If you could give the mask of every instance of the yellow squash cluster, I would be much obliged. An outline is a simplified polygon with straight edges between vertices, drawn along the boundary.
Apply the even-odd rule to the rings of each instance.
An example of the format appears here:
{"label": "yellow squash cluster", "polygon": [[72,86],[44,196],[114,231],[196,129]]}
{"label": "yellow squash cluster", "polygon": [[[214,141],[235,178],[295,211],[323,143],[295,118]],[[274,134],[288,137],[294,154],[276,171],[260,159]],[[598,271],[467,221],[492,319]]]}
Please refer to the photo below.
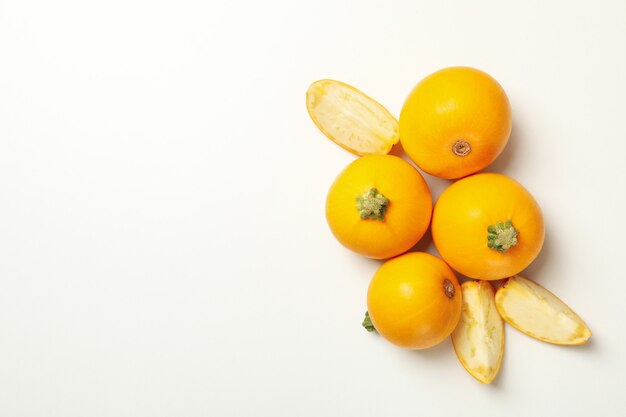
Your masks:
{"label": "yellow squash cluster", "polygon": [[[435,72],[419,82],[406,99],[398,122],[387,109],[366,94],[342,82],[327,79],[314,82],[307,91],[307,110],[318,128],[335,143],[360,157],[347,166],[332,184],[326,201],[326,216],[330,229],[339,242],[347,248],[370,258],[385,260],[370,282],[364,328],[376,331],[393,344],[408,349],[427,349],[451,336],[456,354],[464,368],[480,382],[491,383],[498,374],[504,351],[504,321],[526,334],[542,341],[563,345],[583,344],[591,337],[591,332],[581,318],[551,292],[519,274],[538,256],[544,242],[544,222],[540,207],[530,193],[515,180],[497,173],[478,173],[494,161],[506,146],[511,130],[511,110],[507,96],[500,84],[485,72],[470,67],[451,67]],[[401,157],[387,155],[398,142],[415,165],[427,174],[455,181],[443,192],[434,206],[428,186],[419,170]],[[410,251],[430,227],[433,241],[442,259],[427,253]],[[454,271],[471,279],[460,285]],[[496,291],[489,281],[504,280]]]}

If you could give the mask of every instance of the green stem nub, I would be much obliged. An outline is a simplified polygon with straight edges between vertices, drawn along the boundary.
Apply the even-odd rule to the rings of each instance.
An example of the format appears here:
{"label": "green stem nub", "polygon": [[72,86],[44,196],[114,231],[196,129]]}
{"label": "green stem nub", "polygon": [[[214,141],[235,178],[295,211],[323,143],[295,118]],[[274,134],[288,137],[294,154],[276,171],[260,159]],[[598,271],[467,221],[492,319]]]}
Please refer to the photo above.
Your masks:
{"label": "green stem nub", "polygon": [[374,326],[371,321],[368,310],[365,314],[365,319],[363,320],[362,325],[368,332],[375,332],[376,330]]}
{"label": "green stem nub", "polygon": [[384,221],[384,215],[390,202],[383,194],[379,193],[375,187],[371,187],[369,191],[357,197],[357,202],[356,206],[359,211],[360,217],[362,219],[374,219]]}
{"label": "green stem nub", "polygon": [[503,253],[518,243],[518,238],[517,240],[518,233],[517,229],[513,226],[511,220],[507,220],[506,222],[499,222],[494,225],[488,226],[488,241],[487,246],[501,253]]}

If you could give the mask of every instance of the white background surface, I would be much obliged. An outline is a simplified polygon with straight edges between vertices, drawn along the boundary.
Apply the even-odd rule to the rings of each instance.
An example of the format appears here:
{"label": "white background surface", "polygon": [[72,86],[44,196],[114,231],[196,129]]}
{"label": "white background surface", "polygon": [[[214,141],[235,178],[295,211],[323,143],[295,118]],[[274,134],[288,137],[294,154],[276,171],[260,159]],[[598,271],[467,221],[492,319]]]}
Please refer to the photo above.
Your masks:
{"label": "white background surface", "polygon": [[[154,1],[0,1],[0,416],[442,416],[617,415],[624,407],[626,284],[623,270],[626,163],[626,44],[626,2],[518,1],[445,2],[437,1],[266,1],[260,2]],[[368,282],[380,262],[364,259],[338,246],[323,218],[326,192],[337,173],[354,158],[319,134],[305,111],[304,92],[312,81],[329,76],[357,86],[398,114],[407,92],[425,75],[447,65],[473,65],[495,76],[508,92],[514,112],[513,136],[506,151],[490,169],[515,177],[533,193],[544,210],[548,231],[543,252],[526,273],[564,299],[587,321],[595,336],[587,346],[573,348],[544,345],[509,328],[502,372],[492,387],[473,381],[457,361],[449,341],[425,352],[402,351],[360,328]],[[426,176],[436,196],[446,183]],[[427,238],[419,247],[432,250]]]}

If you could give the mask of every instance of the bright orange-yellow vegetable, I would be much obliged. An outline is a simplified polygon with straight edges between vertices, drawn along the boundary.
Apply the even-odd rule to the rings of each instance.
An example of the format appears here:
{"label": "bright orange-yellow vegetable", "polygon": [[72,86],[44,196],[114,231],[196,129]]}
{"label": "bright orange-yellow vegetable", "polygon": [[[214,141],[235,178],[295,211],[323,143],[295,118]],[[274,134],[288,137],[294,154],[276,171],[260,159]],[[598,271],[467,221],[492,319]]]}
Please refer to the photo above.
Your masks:
{"label": "bright orange-yellow vegetable", "polygon": [[463,177],[481,170],[493,162],[505,147],[510,134],[512,123],[511,110],[507,96],[497,81],[487,74],[477,69],[466,67],[451,67],[435,72],[424,79],[415,87],[406,100],[399,119],[400,139],[405,151],[420,168],[431,175],[450,179]]}
{"label": "bright orange-yellow vegetable", "polygon": [[419,252],[413,252],[392,259],[384,263],[376,273],[369,286],[367,301],[370,320],[377,331],[390,342],[401,347],[415,349],[424,349],[438,344],[450,335],[457,324],[461,313],[462,301],[461,288],[452,270],[440,259],[430,254]]}
{"label": "bright orange-yellow vegetable", "polygon": [[475,279],[492,280],[502,279],[518,273],[528,266],[539,253],[544,241],[544,222],[540,208],[530,193],[516,181],[503,175],[489,173],[473,175],[455,182],[442,193],[434,209],[432,227],[433,240],[442,258],[454,269],[462,274]]}
{"label": "bright orange-yellow vegetable", "polygon": [[427,185],[420,173],[410,164],[398,157],[386,155],[370,155],[355,160],[341,172],[331,187],[327,197],[326,210],[327,221],[333,234],[345,247],[370,258],[381,259],[389,258],[405,252],[417,243],[429,226],[432,210],[432,199]]}

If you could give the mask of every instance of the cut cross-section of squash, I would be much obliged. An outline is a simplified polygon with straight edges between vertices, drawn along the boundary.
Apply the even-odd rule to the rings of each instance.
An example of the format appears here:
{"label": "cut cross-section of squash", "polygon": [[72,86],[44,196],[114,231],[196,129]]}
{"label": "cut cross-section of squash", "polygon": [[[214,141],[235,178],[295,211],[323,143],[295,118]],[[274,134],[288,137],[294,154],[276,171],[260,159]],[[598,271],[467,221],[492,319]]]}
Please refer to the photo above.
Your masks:
{"label": "cut cross-section of squash", "polygon": [[503,319],[517,329],[530,336],[546,342],[562,345],[577,345],[586,343],[591,336],[591,332],[583,320],[562,301],[548,290],[524,277],[516,275],[503,282],[496,294],[496,306]]}
{"label": "cut cross-section of squash", "polygon": [[312,119],[317,126],[328,138],[349,151],[360,156],[372,154],[387,154],[399,140],[399,128],[397,120],[380,104],[362,92],[344,83],[333,80],[325,79],[314,82],[307,90],[306,101],[308,111]]}
{"label": "cut cross-section of squash", "polygon": [[504,351],[504,323],[496,308],[494,296],[496,291],[488,281],[468,281],[461,285],[463,304],[461,317],[456,328],[452,334],[452,340],[455,352],[461,363],[468,373],[482,383],[490,384],[498,374]]}

